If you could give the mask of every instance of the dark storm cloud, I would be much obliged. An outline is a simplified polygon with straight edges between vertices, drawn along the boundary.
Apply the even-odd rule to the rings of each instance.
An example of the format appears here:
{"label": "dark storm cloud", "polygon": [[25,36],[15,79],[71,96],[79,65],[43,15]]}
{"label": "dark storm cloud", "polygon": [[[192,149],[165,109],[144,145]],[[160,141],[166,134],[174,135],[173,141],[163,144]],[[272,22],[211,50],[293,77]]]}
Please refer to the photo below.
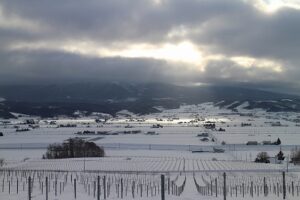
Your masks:
{"label": "dark storm cloud", "polygon": [[28,19],[40,22],[51,28],[46,32],[42,32],[49,37],[71,37],[92,38],[98,40],[132,40],[136,42],[138,40],[145,41],[142,39],[153,40],[162,40],[171,29],[181,25],[188,26],[197,26],[216,16],[226,15],[238,10],[242,11],[247,8],[244,3],[234,3],[236,0],[225,0],[221,1],[211,0],[204,0],[200,1],[194,0],[178,0],[162,1],[161,5],[157,5],[150,0],[112,0],[108,1],[88,0],[90,1],[67,0],[59,1],[31,0],[23,2],[4,0],[1,4],[4,8],[5,14],[15,13]]}
{"label": "dark storm cloud", "polygon": [[13,53],[9,52],[0,52],[0,60],[2,60],[2,64],[0,76],[0,83],[13,83],[17,82],[26,83],[34,83],[38,82],[42,84],[57,82],[60,83],[65,82],[88,81],[121,81],[144,82],[174,82],[178,83],[203,82],[214,84],[220,83],[225,84],[244,82],[258,81],[269,78],[271,80],[279,77],[274,77],[274,73],[264,69],[242,68],[233,62],[228,60],[213,61],[209,63],[204,72],[201,72],[197,69],[187,67],[180,64],[169,64],[161,60],[132,58],[110,57],[102,58],[81,56],[60,51],[14,51]]}
{"label": "dark storm cloud", "polygon": [[172,71],[183,72],[184,70],[179,70],[179,67],[173,66],[171,67],[162,61],[151,59],[135,59],[115,57],[109,58],[84,57],[64,52],[51,51],[31,52],[15,51],[13,54],[5,52],[0,52],[0,59],[2,60],[2,64],[0,76],[0,83],[13,83],[17,82],[28,83],[34,83],[38,82],[42,84],[49,82],[57,82],[92,81],[121,81],[144,82],[152,82],[161,81],[172,82],[178,76]]}
{"label": "dark storm cloud", "polygon": [[[159,5],[149,0],[111,0],[107,1],[91,0],[86,1],[72,0],[51,1],[47,0],[35,0],[19,1],[3,0],[0,4],[0,65],[1,69],[0,76],[2,83],[22,81],[44,81],[44,82],[84,80],[118,80],[141,81],[233,83],[258,83],[264,87],[268,87],[289,84],[298,85],[299,68],[300,60],[298,54],[300,47],[300,11],[292,8],[284,8],[272,14],[267,14],[254,7],[251,3],[256,1],[231,0],[162,0]],[[160,44],[184,41],[190,41],[200,48],[207,55],[223,55],[222,59],[208,61],[203,71],[190,67],[189,64],[174,63],[148,58],[95,57],[64,52],[61,48],[54,48],[69,41],[85,41],[87,40],[97,45],[112,46],[137,44],[141,43],[158,45]],[[274,61],[282,65],[283,70],[279,73],[267,68],[262,68],[254,65],[248,69],[233,62],[230,57],[241,56]],[[17,50],[10,48],[23,43],[35,44],[40,43],[45,43],[42,49],[21,48]],[[182,27],[186,33],[170,37],[167,34]],[[13,23],[4,26],[1,20],[12,21]]]}
{"label": "dark storm cloud", "polygon": [[299,58],[298,54],[300,42],[299,38],[300,28],[300,10],[286,9],[279,10],[277,13],[270,15],[266,15],[255,9],[249,9],[248,12],[239,13],[238,11],[218,20],[213,21],[207,25],[205,30],[198,35],[194,35],[194,39],[200,43],[205,43],[211,46],[213,51],[226,53],[229,55],[250,55],[256,57],[266,57],[278,59],[295,58]]}

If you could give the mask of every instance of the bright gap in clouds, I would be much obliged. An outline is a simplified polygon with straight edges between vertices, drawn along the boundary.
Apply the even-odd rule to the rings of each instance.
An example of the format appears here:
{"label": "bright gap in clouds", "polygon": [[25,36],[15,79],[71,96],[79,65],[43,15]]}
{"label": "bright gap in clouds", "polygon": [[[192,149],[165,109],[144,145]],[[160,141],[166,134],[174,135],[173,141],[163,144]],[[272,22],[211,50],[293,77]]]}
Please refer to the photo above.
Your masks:
{"label": "bright gap in clouds", "polygon": [[182,66],[189,67],[200,71],[204,71],[208,63],[212,61],[216,61],[229,60],[244,68],[250,69],[251,68],[261,68],[278,73],[283,72],[283,66],[279,63],[275,61],[267,59],[249,57],[247,56],[234,56],[228,57],[221,54],[206,54],[205,51],[198,48],[192,43],[188,41],[184,41],[177,44],[166,43],[160,45],[144,44],[135,44],[131,45],[123,44],[118,44],[115,46],[100,47],[102,46],[91,41],[86,41],[78,42],[71,41],[62,44],[58,43],[47,43],[42,42],[32,43],[20,43],[10,46],[11,50],[27,49],[32,50],[47,49],[51,49],[55,50],[59,49],[63,51],[87,56],[98,57],[113,57],[136,58],[145,58],[162,60],[173,63],[182,64]]}
{"label": "bright gap in clouds", "polygon": [[190,63],[193,64],[200,64],[202,60],[202,54],[198,48],[193,44],[191,42],[185,41],[178,43],[179,44],[166,43],[159,45],[154,45],[147,43],[129,45],[127,44],[116,44],[116,46],[109,46],[105,47],[91,41],[69,41],[64,43],[48,42],[37,42],[31,43],[21,42],[10,45],[9,49],[14,50],[27,49],[31,50],[48,49],[59,49],[64,51],[88,56],[109,57],[115,57],[142,58],[151,58],[169,61]]}
{"label": "bright gap in clouds", "polygon": [[295,9],[300,9],[300,0],[245,0],[249,2],[249,3],[253,3],[256,8],[266,13],[272,14],[273,13],[277,11],[282,8],[287,7]]}
{"label": "bright gap in clouds", "polygon": [[178,62],[182,62],[194,64],[196,65],[201,63],[202,59],[202,55],[199,51],[192,43],[188,42],[180,42],[182,43],[174,44],[169,44],[169,43],[158,46],[147,44],[140,44],[134,45],[128,48],[123,50],[118,50],[109,52],[107,53],[111,56],[117,56],[135,58],[151,58],[164,60],[169,61]]}
{"label": "bright gap in clouds", "polygon": [[238,56],[236,57],[231,57],[230,60],[245,68],[264,68],[270,70],[271,70],[274,72],[279,73],[283,71],[283,67],[278,63],[270,60],[264,59],[257,59],[249,57],[246,57]]}

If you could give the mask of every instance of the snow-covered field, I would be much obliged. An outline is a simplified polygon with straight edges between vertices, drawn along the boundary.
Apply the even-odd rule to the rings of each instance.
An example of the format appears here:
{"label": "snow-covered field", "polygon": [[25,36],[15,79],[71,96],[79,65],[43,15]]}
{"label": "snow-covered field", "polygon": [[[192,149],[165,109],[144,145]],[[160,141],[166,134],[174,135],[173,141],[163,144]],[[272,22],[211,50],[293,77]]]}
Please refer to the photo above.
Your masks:
{"label": "snow-covered field", "polygon": [[[7,163],[2,169],[23,170],[36,170],[79,171],[91,171],[114,172],[130,172],[159,173],[168,173],[193,172],[228,171],[281,171],[285,170],[285,166],[274,164],[268,164],[252,163],[237,161],[216,161],[197,159],[190,159],[175,157],[108,157],[104,158],[90,158],[74,159],[36,160],[32,159],[27,161]],[[298,170],[293,168],[289,170]]]}
{"label": "snow-covered field", "polygon": [[[123,177],[126,173],[130,178],[122,190],[131,194],[123,195],[123,199],[132,199],[133,179],[145,187],[148,183],[148,197],[146,197],[146,188],[142,189],[144,196],[140,197],[141,192],[137,192],[135,198],[160,199],[159,190],[160,174],[164,174],[175,180],[175,176],[179,176],[177,186],[183,190],[180,196],[172,195],[167,192],[167,199],[199,199],[202,195],[207,199],[222,199],[221,182],[223,172],[227,172],[232,179],[228,188],[228,198],[241,199],[243,183],[245,198],[266,199],[262,192],[261,185],[257,187],[251,197],[251,179],[258,185],[265,176],[272,177],[269,173],[274,173],[274,179],[270,178],[268,198],[282,199],[283,188],[276,190],[277,184],[282,178],[281,171],[288,170],[289,184],[288,199],[298,199],[300,190],[298,176],[299,168],[284,161],[282,164],[264,164],[252,163],[259,152],[265,151],[273,158],[281,149],[286,157],[290,156],[291,150],[300,146],[300,113],[269,113],[262,110],[244,110],[242,104],[237,111],[217,108],[210,103],[197,105],[183,105],[179,109],[167,110],[162,109],[161,113],[140,116],[126,111],[121,111],[116,117],[106,116],[106,120],[93,116],[74,119],[63,117],[52,119],[40,119],[36,117],[22,116],[17,119],[0,120],[0,130],[4,136],[0,138],[0,158],[4,158],[4,164],[1,170],[13,170],[20,173],[20,193],[16,194],[14,176],[11,180],[12,187],[10,195],[7,186],[10,176],[7,171],[0,171],[0,182],[5,179],[4,193],[0,187],[0,199],[26,199],[27,184],[26,179],[30,175],[39,177],[39,173],[58,173],[58,171],[65,171],[60,175],[60,184],[64,184],[65,190],[55,197],[52,185],[49,199],[74,199],[74,186],[61,178],[77,172],[79,186],[77,199],[95,199],[92,189],[95,185],[93,181],[99,172],[103,176]],[[45,160],[41,159],[48,145],[54,143],[61,143],[70,137],[80,137],[87,141],[92,141],[105,148],[106,158],[95,158],[56,160]],[[41,189],[43,181],[33,183],[33,199],[44,199],[45,193]],[[114,191],[109,199],[121,199],[120,178],[115,179],[111,183]],[[216,178],[220,181],[217,198],[214,191],[212,197],[209,189]],[[271,143],[277,141],[279,137],[281,145],[263,145],[263,142]],[[245,145],[250,141],[256,141],[258,145]],[[216,128],[204,128],[208,124],[214,124]],[[133,174],[138,174],[144,178],[132,178]],[[21,176],[20,170],[28,172],[26,176]],[[214,149],[224,150],[224,153],[216,153]],[[83,181],[82,177],[90,177],[89,181]],[[34,120],[34,124],[30,125],[26,122]],[[150,196],[150,187],[153,191]],[[28,170],[36,170],[29,173]],[[45,178],[45,174],[41,176]]]}

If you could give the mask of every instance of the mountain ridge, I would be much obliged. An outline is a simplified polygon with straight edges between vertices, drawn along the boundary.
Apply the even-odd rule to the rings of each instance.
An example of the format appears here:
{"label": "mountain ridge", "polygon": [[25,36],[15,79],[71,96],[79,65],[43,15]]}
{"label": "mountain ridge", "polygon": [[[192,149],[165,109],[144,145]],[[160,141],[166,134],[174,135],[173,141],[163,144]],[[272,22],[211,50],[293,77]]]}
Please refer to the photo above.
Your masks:
{"label": "mountain ridge", "polygon": [[[113,115],[119,111],[125,109],[138,114],[143,114],[160,111],[154,108],[160,106],[168,109],[173,108],[177,108],[183,104],[197,104],[207,102],[213,102],[220,107],[225,107],[234,102],[239,101],[234,105],[231,106],[227,109],[234,109],[244,102],[250,102],[246,109],[260,108],[272,112],[289,111],[296,112],[300,112],[300,97],[295,95],[277,93],[255,89],[247,88],[211,85],[207,86],[182,86],[159,83],[140,84],[116,83],[84,83],[80,84],[56,85],[18,85],[0,86],[0,97],[4,99],[0,105],[0,117],[5,118],[14,117],[9,113],[13,112],[39,116],[44,117],[53,117],[59,115],[63,115],[72,116],[75,111],[99,112],[111,114]],[[224,103],[216,104],[221,101]]]}

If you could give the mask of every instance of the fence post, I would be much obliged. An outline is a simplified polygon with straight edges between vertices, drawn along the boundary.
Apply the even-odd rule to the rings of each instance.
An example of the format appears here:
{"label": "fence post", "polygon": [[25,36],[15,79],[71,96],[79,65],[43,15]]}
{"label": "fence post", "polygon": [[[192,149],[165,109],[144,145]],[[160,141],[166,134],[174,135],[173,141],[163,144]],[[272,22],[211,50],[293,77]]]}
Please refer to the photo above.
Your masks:
{"label": "fence post", "polygon": [[211,187],[210,188],[211,192],[211,196],[213,196],[213,180],[211,180]]}
{"label": "fence post", "polygon": [[97,200],[100,200],[100,176],[98,176],[97,179]]}
{"label": "fence post", "polygon": [[286,183],[285,176],[285,172],[282,173],[283,179],[283,199],[286,199]]}
{"label": "fence post", "polygon": [[165,200],[165,177],[162,173],[161,178],[161,200]]}
{"label": "fence post", "polygon": [[96,181],[94,181],[93,184],[93,196],[95,199],[96,195]]}
{"label": "fence post", "polygon": [[46,177],[46,181],[45,185],[46,193],[45,191],[46,195],[46,200],[48,200],[48,177]]}
{"label": "fence post", "polygon": [[243,199],[245,195],[245,185],[246,184],[242,183],[242,187]]}
{"label": "fence post", "polygon": [[253,185],[253,181],[251,181],[251,186],[250,190],[251,196],[252,198],[254,194],[252,193],[254,192],[253,189],[254,191]]}
{"label": "fence post", "polygon": [[54,183],[55,185],[55,196],[57,196],[57,179],[56,178]]}
{"label": "fence post", "polygon": [[264,196],[267,196],[267,188],[266,181],[266,177],[264,177],[263,180],[263,186]]}
{"label": "fence post", "polygon": [[76,200],[76,179],[74,179],[74,197]]}
{"label": "fence post", "polygon": [[133,181],[132,184],[132,196],[134,199],[135,195],[135,181]]}
{"label": "fence post", "polygon": [[121,197],[123,200],[123,178],[121,178]]}
{"label": "fence post", "polygon": [[226,174],[224,171],[223,176],[223,180],[224,178],[223,182],[224,182],[223,188],[223,192],[224,200],[226,200],[227,193],[226,188]]}
{"label": "fence post", "polygon": [[217,178],[215,178],[215,192],[217,194],[215,194],[217,198],[218,194],[218,187]]}
{"label": "fence post", "polygon": [[292,187],[291,185],[292,189],[292,194],[294,197],[294,181],[292,181]]}
{"label": "fence post", "polygon": [[29,175],[28,180],[28,200],[31,200],[31,178]]}
{"label": "fence post", "polygon": [[170,177],[168,177],[168,195],[170,195]]}
{"label": "fence post", "polygon": [[103,179],[103,189],[104,199],[106,199],[106,176],[104,176]]}

